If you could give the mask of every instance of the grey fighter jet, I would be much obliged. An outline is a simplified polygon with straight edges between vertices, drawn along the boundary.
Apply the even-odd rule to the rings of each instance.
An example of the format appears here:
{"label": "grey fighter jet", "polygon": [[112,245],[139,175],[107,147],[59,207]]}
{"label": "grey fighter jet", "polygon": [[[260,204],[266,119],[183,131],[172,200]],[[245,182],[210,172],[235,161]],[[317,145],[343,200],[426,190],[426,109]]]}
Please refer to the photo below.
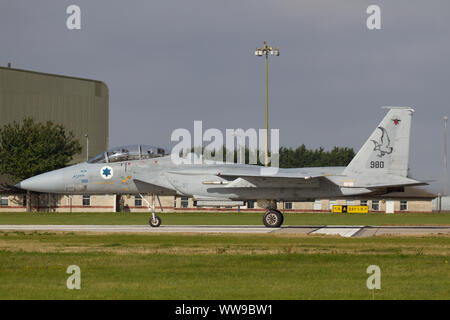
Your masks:
{"label": "grey fighter jet", "polygon": [[[190,196],[197,200],[232,201],[244,201],[257,200],[259,205],[267,210],[263,217],[263,224],[268,227],[279,227],[283,222],[283,216],[276,206],[277,201],[301,201],[324,198],[358,197],[364,195],[378,195],[396,191],[406,186],[422,185],[427,184],[408,178],[408,161],[411,121],[414,110],[407,107],[387,107],[389,111],[347,167],[324,167],[283,169],[265,168],[260,166],[230,163],[200,164],[175,164],[169,156],[163,156],[163,150],[143,145],[125,146],[111,149],[83,163],[42,174],[25,180],[16,185],[20,188],[37,192],[69,194],[146,194],[158,195],[173,195]],[[149,220],[151,226],[158,227],[162,220],[154,214],[154,203],[152,214]]]}

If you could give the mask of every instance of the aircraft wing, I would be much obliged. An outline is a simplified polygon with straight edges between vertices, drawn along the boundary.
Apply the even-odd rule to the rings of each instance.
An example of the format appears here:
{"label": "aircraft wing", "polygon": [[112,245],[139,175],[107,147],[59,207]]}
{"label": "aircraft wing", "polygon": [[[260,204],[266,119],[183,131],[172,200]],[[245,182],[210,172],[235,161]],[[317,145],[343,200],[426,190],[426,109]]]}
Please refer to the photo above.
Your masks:
{"label": "aircraft wing", "polygon": [[[261,188],[268,187],[300,188],[313,187],[319,187],[319,181],[321,178],[326,176],[326,174],[313,174],[289,172],[284,172],[280,170],[276,171],[266,170],[261,170],[261,172],[233,172],[221,171],[216,174],[219,177],[232,180],[224,187],[229,188],[248,188],[257,187]],[[265,169],[274,169],[272,168],[262,168]]]}
{"label": "aircraft wing", "polygon": [[220,177],[240,178],[251,178],[272,179],[280,178],[287,179],[297,179],[306,180],[318,178],[328,176],[324,174],[307,175],[307,174],[300,175],[296,174],[277,173],[275,174],[267,174],[261,173],[263,174],[251,173],[234,173],[220,172],[216,174],[216,175]]}
{"label": "aircraft wing", "polygon": [[[266,167],[236,167],[230,168],[210,168],[208,173],[229,181],[228,182],[218,181],[203,181],[204,184],[220,184],[227,188],[302,188],[319,187],[321,183],[330,183],[342,188],[368,188],[373,189],[378,188],[404,186],[415,186],[426,185],[426,183],[409,178],[395,175],[384,176],[368,174],[342,175],[342,169],[335,167],[311,168],[293,169]],[[196,168],[197,169],[172,172],[172,174],[181,175],[194,175],[205,174],[204,170]]]}
{"label": "aircraft wing", "polygon": [[172,171],[167,173],[173,185],[176,181],[173,176],[189,176],[204,175],[205,173],[219,177],[228,181],[223,181],[205,180],[201,182],[204,184],[212,184],[210,185],[220,184],[227,188],[275,188],[273,187],[286,188],[319,187],[319,179],[327,175],[326,173],[312,170],[311,171],[295,169],[281,169],[268,167],[268,168],[256,166],[250,168],[246,167],[220,168],[209,168],[209,170],[201,169]]}
{"label": "aircraft wing", "polygon": [[265,167],[257,166],[259,167],[254,167],[250,170],[247,168],[222,168],[218,169],[215,173],[217,176],[224,177],[236,178],[240,177],[244,178],[246,177],[259,178],[276,178],[297,179],[301,179],[305,180],[328,176],[337,174],[333,168],[313,168],[295,169],[291,169],[271,167]]}
{"label": "aircraft wing", "polygon": [[272,174],[264,174],[264,171],[260,174],[255,172],[251,173],[217,172],[217,176],[228,178],[235,178],[236,180],[230,183],[228,187],[261,186],[265,186],[269,185],[274,186],[293,187],[312,186],[318,184],[320,180],[326,180],[340,187],[355,188],[378,188],[404,186],[421,186],[429,184],[409,178],[391,175],[388,178],[384,177],[382,179],[376,176],[364,176],[364,175],[352,177],[325,173],[317,174],[302,174],[278,171]]}

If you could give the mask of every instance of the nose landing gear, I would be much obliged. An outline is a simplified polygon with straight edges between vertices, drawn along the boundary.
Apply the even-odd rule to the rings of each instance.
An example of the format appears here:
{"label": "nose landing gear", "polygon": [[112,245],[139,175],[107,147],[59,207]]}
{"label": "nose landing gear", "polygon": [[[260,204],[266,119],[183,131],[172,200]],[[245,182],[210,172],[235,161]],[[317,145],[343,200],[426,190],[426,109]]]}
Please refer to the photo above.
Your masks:
{"label": "nose landing gear", "polygon": [[[149,225],[152,227],[158,227],[160,226],[162,221],[160,217],[155,215],[155,194],[152,194],[152,204],[150,205],[146,199],[140,194],[141,198],[147,203],[148,209],[152,211],[152,215],[149,219]],[[159,196],[156,196],[158,199],[159,204],[161,209],[162,212],[163,210]]]}
{"label": "nose landing gear", "polygon": [[149,218],[149,225],[152,227],[159,227],[161,223],[161,219],[160,217],[153,214],[152,213],[152,217]]}

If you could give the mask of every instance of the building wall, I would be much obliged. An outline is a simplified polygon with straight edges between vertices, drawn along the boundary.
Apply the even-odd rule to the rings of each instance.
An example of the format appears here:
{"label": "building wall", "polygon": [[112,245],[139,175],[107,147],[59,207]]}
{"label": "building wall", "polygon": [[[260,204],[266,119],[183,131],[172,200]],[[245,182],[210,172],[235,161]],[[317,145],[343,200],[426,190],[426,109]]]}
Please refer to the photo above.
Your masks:
{"label": "building wall", "polygon": [[107,86],[102,82],[93,80],[69,77],[10,68],[0,67],[0,127],[15,121],[21,123],[24,117],[30,117],[39,122],[45,122],[49,120],[62,125],[73,133],[83,147],[81,154],[76,155],[73,162],[81,162],[86,160],[86,142],[85,133],[89,135],[89,155],[93,156],[102,152],[108,148],[108,104],[109,94]]}
{"label": "building wall", "polygon": [[[37,208],[38,198],[35,194],[33,197],[33,211],[58,212],[113,212],[121,210],[121,205],[118,196],[112,195],[94,195],[89,197],[89,205],[83,202],[83,196],[50,195],[42,194],[39,198],[39,206]],[[177,197],[169,196],[161,196],[160,199],[164,211],[190,212],[195,211],[226,211],[235,212],[239,209],[235,207],[231,208],[219,207],[221,208],[197,208],[192,198]],[[361,199],[352,200],[340,199],[320,199],[321,206],[321,210],[313,210],[314,202],[292,202],[292,209],[284,209],[289,205],[280,201],[277,205],[278,209],[285,212],[330,212],[330,201],[335,200],[337,205],[361,205]],[[123,196],[123,211],[130,212],[144,212],[149,211],[146,201],[151,205],[152,201],[151,196],[144,196],[145,200],[141,201],[141,205],[135,202],[135,195]],[[8,205],[0,205],[0,212],[15,212],[26,211],[23,195],[3,195],[8,197]],[[422,199],[415,199],[407,199],[407,209],[402,212],[432,212],[432,208],[431,199],[426,198]],[[367,203],[370,212],[385,212],[386,208],[386,200],[380,199],[368,199]],[[258,207],[255,202],[255,208],[240,207],[240,211],[258,211],[262,212],[266,210]],[[400,207],[400,199],[393,199],[395,212],[401,212]],[[373,210],[373,201],[379,201],[379,210]],[[155,206],[157,211],[160,211],[159,203],[155,197]]]}

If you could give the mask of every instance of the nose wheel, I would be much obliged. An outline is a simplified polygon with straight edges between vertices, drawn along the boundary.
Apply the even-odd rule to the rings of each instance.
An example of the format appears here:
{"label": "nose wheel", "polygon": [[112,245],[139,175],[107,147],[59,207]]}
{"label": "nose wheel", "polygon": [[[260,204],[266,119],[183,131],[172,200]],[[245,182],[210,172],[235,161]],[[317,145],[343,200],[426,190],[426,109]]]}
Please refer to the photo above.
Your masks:
{"label": "nose wheel", "polygon": [[159,216],[153,215],[151,215],[153,216],[149,218],[149,225],[152,227],[159,227],[161,224],[161,218]]}
{"label": "nose wheel", "polygon": [[263,222],[266,227],[270,227],[274,228],[279,227],[281,226],[284,220],[284,218],[281,212],[277,210],[271,209],[265,213],[263,217]]}
{"label": "nose wheel", "polygon": [[[161,224],[161,219],[160,217],[155,215],[155,194],[152,194],[152,204],[150,205],[148,201],[141,195],[143,194],[138,194],[140,195],[142,200],[143,200],[147,203],[148,209],[152,211],[152,215],[149,219],[149,225],[152,227],[159,227]],[[158,195],[157,197],[161,210],[162,213],[163,209]]]}

